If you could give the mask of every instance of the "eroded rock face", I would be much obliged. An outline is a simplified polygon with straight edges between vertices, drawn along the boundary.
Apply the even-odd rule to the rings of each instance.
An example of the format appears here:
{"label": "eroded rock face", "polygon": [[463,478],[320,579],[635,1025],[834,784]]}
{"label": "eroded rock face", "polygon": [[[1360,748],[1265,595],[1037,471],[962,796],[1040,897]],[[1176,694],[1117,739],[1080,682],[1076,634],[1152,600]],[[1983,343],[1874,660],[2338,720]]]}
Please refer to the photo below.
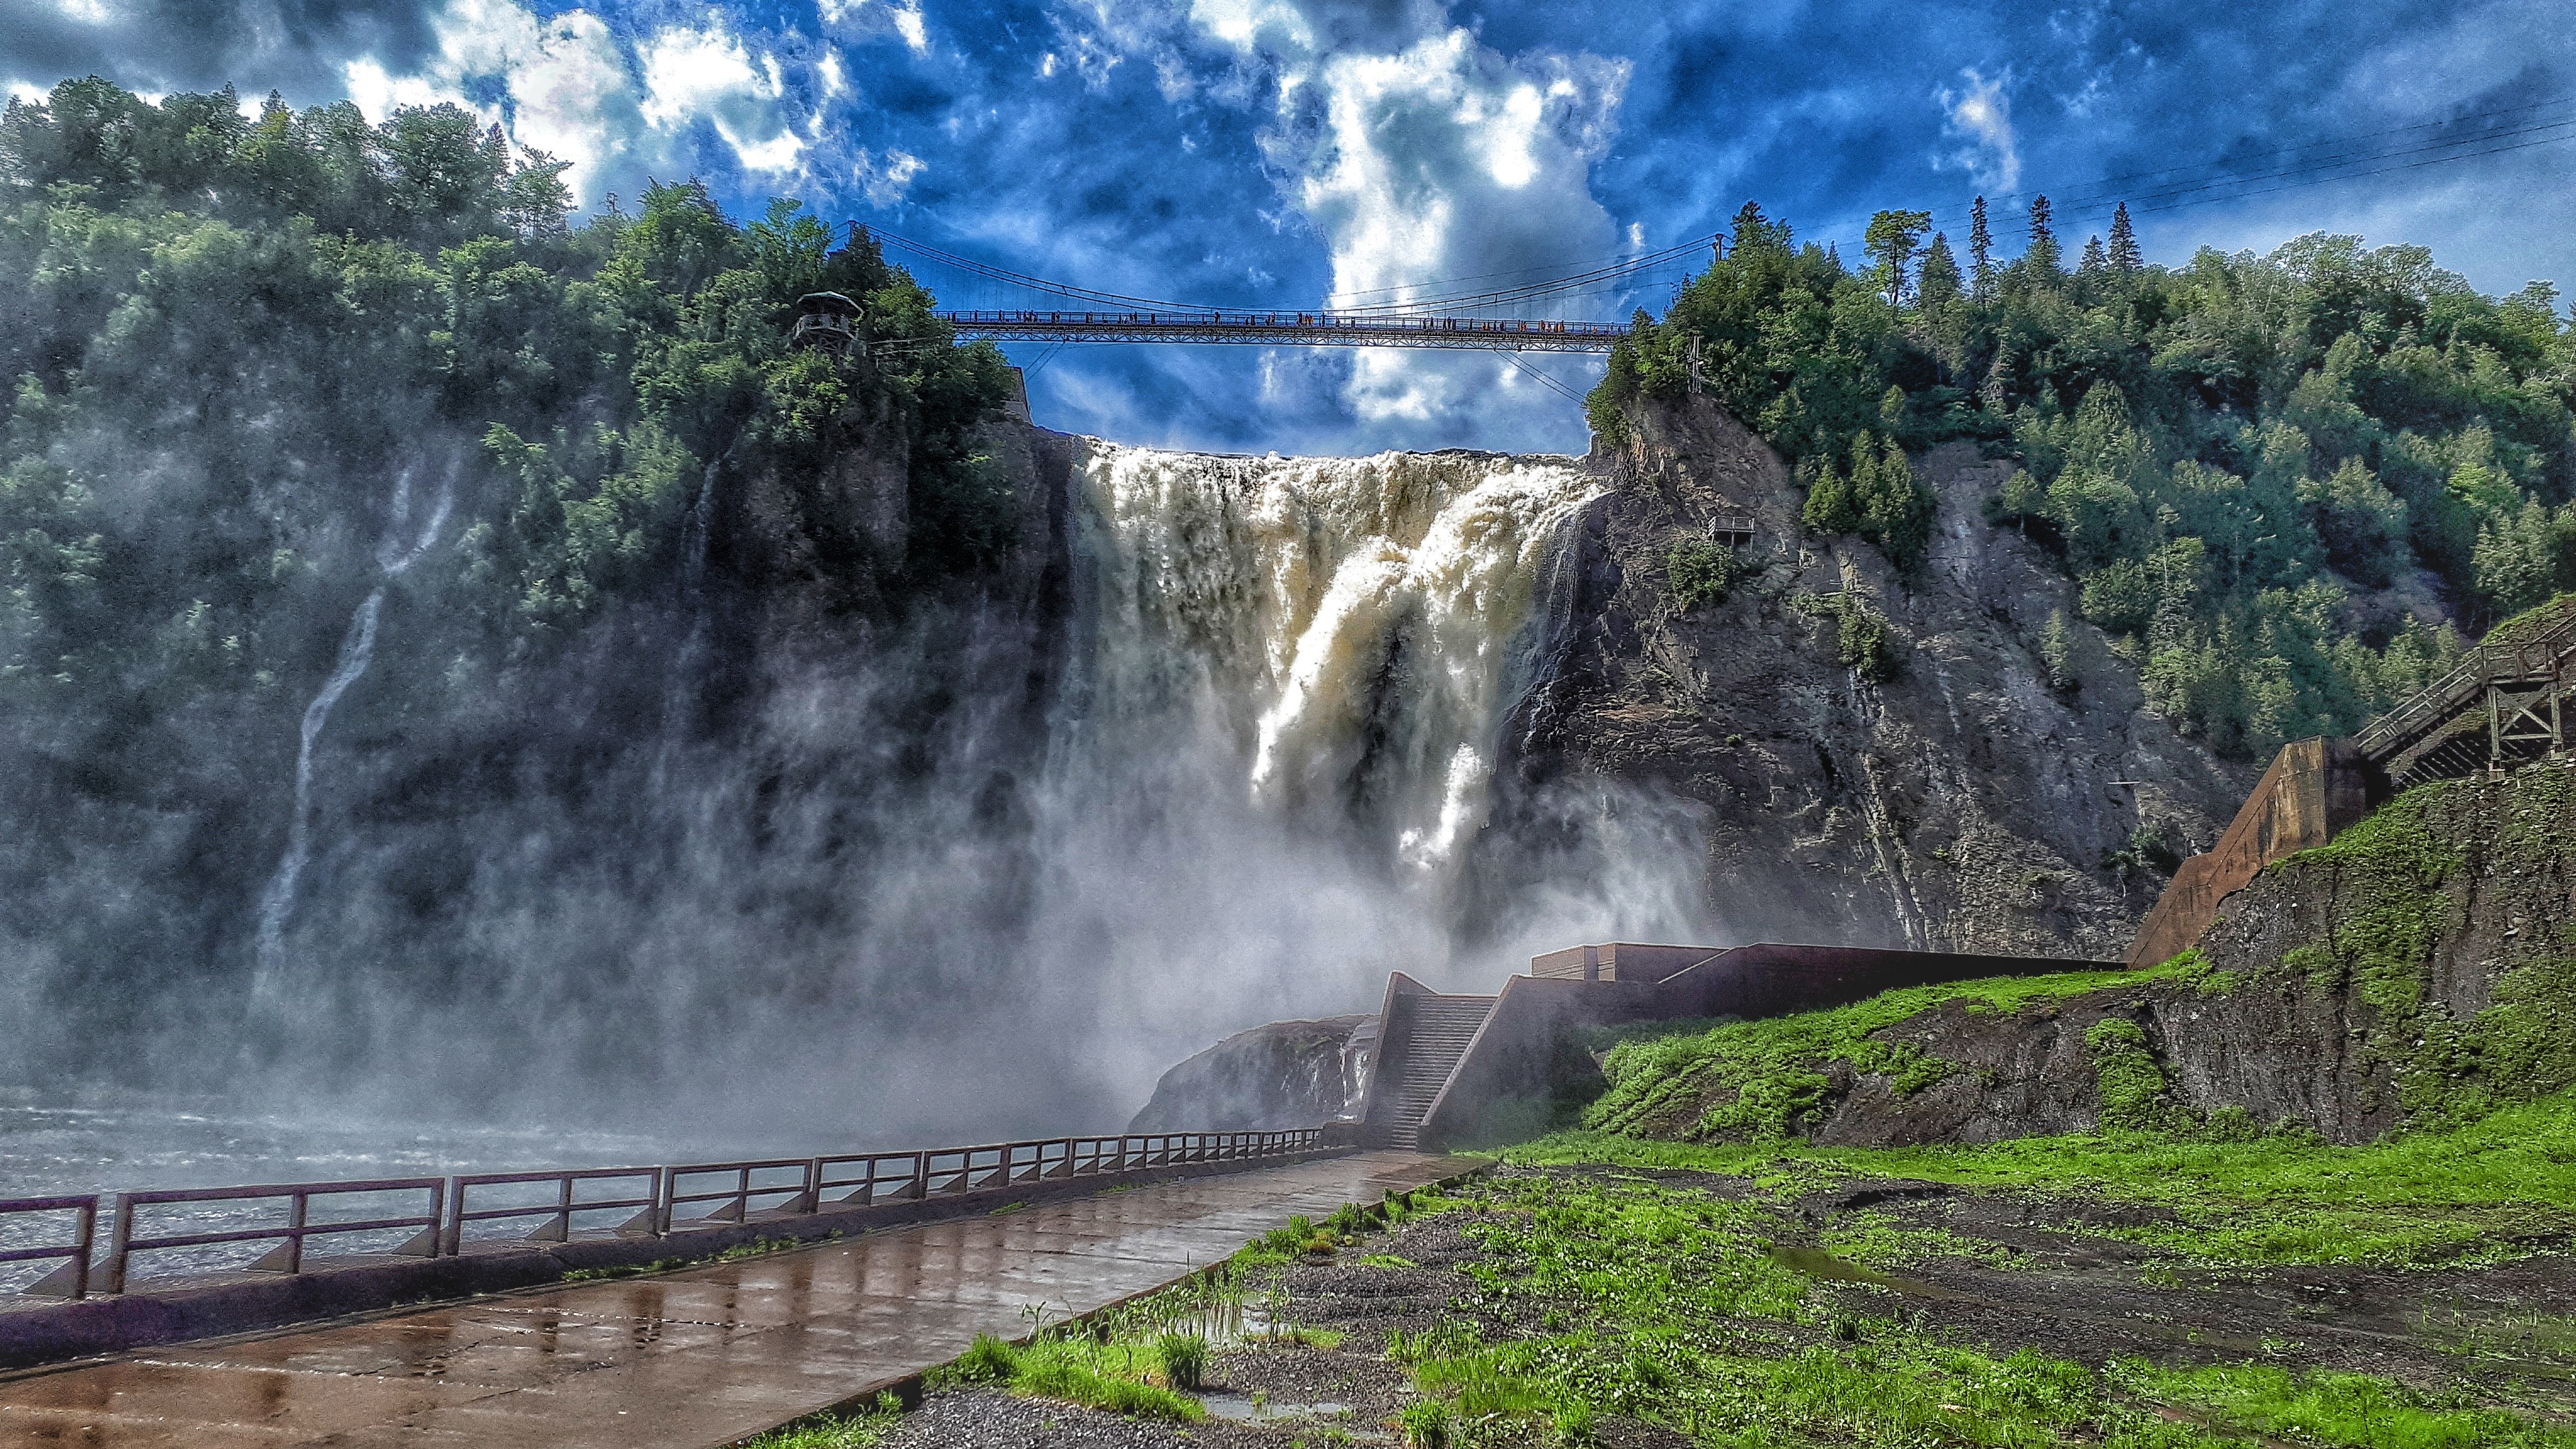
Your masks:
{"label": "eroded rock face", "polygon": [[1379,1018],[1372,1013],[1303,1021],[1274,1022],[1231,1036],[1165,1072],[1148,1103],[1128,1125],[1131,1132],[1183,1130],[1265,1130],[1315,1126],[1356,1116],[1375,1048]]}
{"label": "eroded rock face", "polygon": [[[1622,485],[1585,509],[1548,605],[1558,632],[1548,678],[1515,720],[1495,823],[1512,840],[1545,837],[1550,794],[1589,774],[1629,781],[1690,802],[1706,842],[1706,906],[1726,938],[2118,959],[2162,878],[2114,859],[2143,825],[2181,856],[2208,848],[2242,800],[2256,769],[2218,759],[2147,711],[2133,672],[2079,616],[2074,586],[2040,548],[1986,522],[1981,509],[2011,470],[1965,443],[1944,445],[1915,462],[1940,499],[1936,539],[1919,570],[1905,577],[1862,540],[1803,537],[1796,517],[1803,495],[1761,438],[1703,400],[1640,414],[1633,443],[1607,459]],[[1731,514],[1752,519],[1756,538],[1738,554],[1751,570],[1724,602],[1683,610],[1665,575],[1671,549]],[[1898,664],[1890,677],[1873,681],[1840,660],[1837,622],[1813,600],[1846,591],[1887,619]],[[2057,690],[2037,650],[2042,629],[2059,610],[2070,621],[2080,686]]]}
{"label": "eroded rock face", "polygon": [[[2102,1126],[2101,1051],[2088,1039],[2103,1020],[2132,1022],[2164,1088],[2149,1110],[2188,1130],[2231,1108],[2252,1128],[2291,1122],[2338,1143],[2368,1142],[2410,1121],[2478,1111],[2576,1084],[2576,1051],[2564,1027],[2576,1011],[2576,766],[2539,765],[2502,780],[2449,781],[2414,792],[2327,847],[2281,861],[2232,898],[2198,944],[2209,974],[2111,988],[2005,1014],[1951,1002],[1876,1033],[1880,1041],[1909,1042],[1951,1070],[1912,1096],[1844,1061],[1822,1066],[1830,1085],[1809,1133],[1816,1142],[1861,1146],[1971,1143]],[[1705,1104],[1686,1102],[1666,1129],[1684,1135]]]}

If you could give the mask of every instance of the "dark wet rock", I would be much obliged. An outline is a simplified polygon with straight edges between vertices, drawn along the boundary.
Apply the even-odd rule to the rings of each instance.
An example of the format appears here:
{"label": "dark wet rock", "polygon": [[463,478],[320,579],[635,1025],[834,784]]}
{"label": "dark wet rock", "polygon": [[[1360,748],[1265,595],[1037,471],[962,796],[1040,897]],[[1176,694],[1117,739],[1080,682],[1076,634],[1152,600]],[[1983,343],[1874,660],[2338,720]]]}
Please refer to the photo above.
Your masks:
{"label": "dark wet rock", "polygon": [[1264,1130],[1316,1126],[1353,1115],[1364,1089],[1376,1041],[1377,1015],[1357,1014],[1307,1021],[1274,1022],[1231,1036],[1165,1072],[1149,1101],[1128,1125],[1131,1132],[1166,1130]]}
{"label": "dark wet rock", "polygon": [[[1914,460],[1940,502],[1929,556],[1908,576],[1859,539],[1811,537],[1797,521],[1803,495],[1785,465],[1758,436],[1705,401],[1641,409],[1630,445],[1595,458],[1620,484],[1583,510],[1549,604],[1554,670],[1509,729],[1487,848],[1497,857],[1574,827],[1555,805],[1570,782],[1609,777],[1688,804],[1705,847],[1704,902],[1728,938],[2105,959],[2120,957],[2162,879],[2114,860],[2141,825],[2181,853],[2209,848],[2255,778],[2256,764],[2220,760],[2147,708],[2134,672],[2082,618],[2074,584],[2047,551],[1982,515],[2015,466],[1954,442]],[[1674,545],[1705,537],[1723,517],[1750,520],[1755,540],[1737,551],[1750,570],[1724,601],[1681,609],[1665,579]],[[1840,593],[1862,600],[1887,621],[1901,663],[1887,679],[1864,679],[1838,657],[1838,620],[1820,616],[1811,601]],[[2078,638],[2079,689],[2052,688],[2036,642],[2053,613],[2063,613]]]}

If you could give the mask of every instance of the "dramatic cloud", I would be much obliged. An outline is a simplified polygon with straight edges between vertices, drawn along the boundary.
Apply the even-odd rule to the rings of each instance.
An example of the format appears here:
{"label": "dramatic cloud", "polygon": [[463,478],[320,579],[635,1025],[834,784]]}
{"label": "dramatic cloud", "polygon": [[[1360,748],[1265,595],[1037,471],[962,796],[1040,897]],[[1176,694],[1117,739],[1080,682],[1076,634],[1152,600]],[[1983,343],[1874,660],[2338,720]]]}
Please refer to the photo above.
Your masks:
{"label": "dramatic cloud", "polygon": [[789,128],[779,105],[785,89],[778,57],[765,53],[755,59],[720,17],[701,28],[674,26],[654,33],[639,46],[638,58],[646,92],[641,114],[654,126],[675,131],[702,117],[708,121],[745,170],[773,174],[794,173],[806,143]]}
{"label": "dramatic cloud", "polygon": [[[2260,172],[2264,158],[2576,94],[2576,36],[2551,0],[2471,0],[2435,13],[2394,0],[2291,0],[2266,8],[2190,0],[2159,8],[1922,0],[1690,0],[1618,6],[1559,0],[1478,9],[1437,0],[277,0],[0,0],[0,82],[21,96],[93,72],[149,94],[236,84],[250,106],[274,86],[297,106],[351,95],[371,110],[443,99],[470,106],[520,143],[569,159],[583,200],[694,175],[739,214],[791,193],[824,212],[1103,291],[1225,305],[1301,307],[1417,296],[1446,278],[1477,286],[1707,236],[1748,199],[1852,256],[1872,210],[1922,206],[1957,240],[1968,195],[2049,192],[2071,237],[2101,228],[2119,192],[2101,181],[2205,164]],[[1580,410],[1507,363],[1479,355],[1017,345],[1042,420],[1139,442],[1300,452],[1464,445],[1580,449]],[[2314,229],[2425,243],[2484,290],[2576,274],[2576,193],[2562,179],[2572,142],[2323,185],[2149,198],[2144,179],[2128,194],[2150,260],[2179,263],[2199,244],[2265,247]],[[1562,299],[1552,315],[1604,318],[1664,306],[1697,250],[1633,287]],[[1040,298],[925,266],[923,278],[960,305],[1024,305]],[[1526,361],[1577,387],[1598,373],[1597,358]]]}
{"label": "dramatic cloud", "polygon": [[1949,135],[1967,138],[1969,145],[1948,155],[1948,163],[1969,171],[1980,186],[2003,194],[2018,190],[2021,168],[2018,145],[2011,118],[2011,101],[2006,89],[2011,77],[2009,71],[1990,80],[1971,67],[1963,72],[1964,87],[1956,90],[1945,89],[1940,93]]}

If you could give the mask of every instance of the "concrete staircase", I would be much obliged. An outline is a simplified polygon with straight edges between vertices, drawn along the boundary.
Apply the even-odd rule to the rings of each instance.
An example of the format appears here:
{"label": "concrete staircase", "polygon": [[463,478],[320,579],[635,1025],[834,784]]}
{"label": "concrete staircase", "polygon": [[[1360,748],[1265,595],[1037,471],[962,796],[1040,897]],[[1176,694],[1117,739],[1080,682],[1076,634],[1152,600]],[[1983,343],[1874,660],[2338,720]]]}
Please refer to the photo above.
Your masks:
{"label": "concrete staircase", "polygon": [[1382,1130],[1389,1146],[1419,1151],[1420,1129],[1434,1102],[1497,1000],[1492,995],[1421,995],[1402,998],[1394,1014],[1398,1018],[1384,1047],[1379,1087],[1384,1099],[1370,1107],[1369,1122]]}

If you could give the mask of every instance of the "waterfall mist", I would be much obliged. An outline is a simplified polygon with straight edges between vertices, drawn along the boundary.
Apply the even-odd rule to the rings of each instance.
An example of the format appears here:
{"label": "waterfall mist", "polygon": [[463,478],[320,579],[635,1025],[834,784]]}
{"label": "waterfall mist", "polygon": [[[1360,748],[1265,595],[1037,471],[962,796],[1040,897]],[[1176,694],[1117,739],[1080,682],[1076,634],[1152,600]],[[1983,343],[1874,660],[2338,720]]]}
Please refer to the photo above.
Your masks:
{"label": "waterfall mist", "polygon": [[[1546,657],[1542,585],[1568,518],[1603,485],[1571,460],[1462,453],[1268,460],[1160,452],[1071,439],[1050,476],[1049,582],[925,602],[893,625],[766,627],[755,582],[725,574],[713,469],[688,513],[688,577],[666,599],[587,633],[541,669],[495,677],[444,644],[438,567],[452,487],[416,527],[406,476],[327,680],[296,717],[295,803],[271,832],[269,885],[193,923],[208,963],[170,971],[126,1027],[155,1081],[411,1118],[546,1120],[798,1146],[1105,1128],[1126,1119],[1166,1065],[1264,1019],[1373,1009],[1389,968],[1460,988],[1489,989],[1535,951],[1586,938],[1686,936],[1701,930],[1696,829],[1684,814],[1617,790],[1568,787],[1517,807],[1550,815],[1545,845],[1528,849],[1486,827],[1511,720]],[[10,949],[59,1004],[86,984],[23,935]],[[263,770],[279,745],[206,738]]]}

